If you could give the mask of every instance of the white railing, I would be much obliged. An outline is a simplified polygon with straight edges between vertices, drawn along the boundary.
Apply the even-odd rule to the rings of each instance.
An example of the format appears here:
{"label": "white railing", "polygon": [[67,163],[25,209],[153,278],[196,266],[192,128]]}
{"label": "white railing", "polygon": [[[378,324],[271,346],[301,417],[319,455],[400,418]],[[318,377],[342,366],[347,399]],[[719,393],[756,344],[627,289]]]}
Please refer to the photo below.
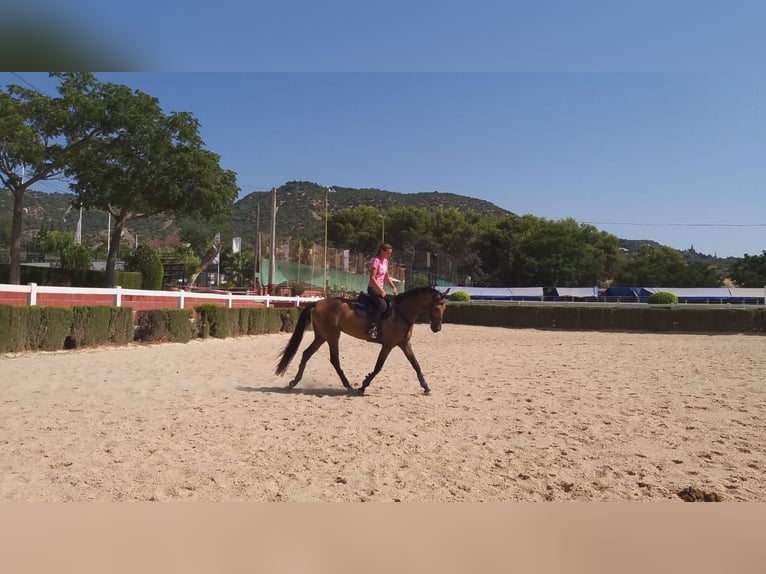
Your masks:
{"label": "white railing", "polygon": [[228,308],[233,308],[235,302],[246,302],[261,303],[269,308],[273,303],[288,302],[298,306],[304,303],[310,303],[321,299],[321,297],[309,297],[235,294],[230,292],[222,293],[196,292],[180,290],[174,291],[141,290],[135,289],[124,289],[118,286],[113,288],[92,288],[49,286],[40,286],[35,283],[23,285],[0,284],[0,293],[19,293],[26,294],[26,304],[32,306],[37,305],[38,295],[47,294],[79,296],[88,295],[109,296],[115,307],[122,307],[122,298],[127,297],[138,299],[143,297],[155,299],[159,297],[177,300],[177,308],[184,309],[186,299],[203,300],[225,303]]}

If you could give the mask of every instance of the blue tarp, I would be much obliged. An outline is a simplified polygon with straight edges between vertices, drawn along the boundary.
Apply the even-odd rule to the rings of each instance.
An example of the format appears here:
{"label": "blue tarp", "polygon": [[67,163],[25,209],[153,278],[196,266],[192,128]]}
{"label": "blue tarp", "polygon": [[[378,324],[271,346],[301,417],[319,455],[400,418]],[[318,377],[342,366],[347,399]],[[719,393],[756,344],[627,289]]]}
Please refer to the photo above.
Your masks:
{"label": "blue tarp", "polygon": [[[597,287],[589,287],[567,288],[560,287],[552,290],[555,297],[584,299],[604,297],[608,300],[620,299],[624,301],[646,301],[651,294],[660,291],[674,293],[678,298],[680,303],[707,302],[742,303],[763,303],[766,289],[760,288],[682,288],[648,287],[610,287],[600,294]],[[479,287],[449,286],[450,292],[461,291],[468,293],[472,300],[501,300],[540,301],[544,299],[544,291],[542,287]],[[447,287],[438,287],[442,290]]]}
{"label": "blue tarp", "polygon": [[615,297],[646,300],[652,293],[661,292],[668,292],[676,295],[680,303],[703,302],[713,302],[718,301],[730,303],[757,303],[764,299],[766,289],[756,288],[686,288],[664,287],[610,287],[604,291],[603,295],[608,298]]}
{"label": "blue tarp", "polygon": [[645,298],[652,294],[645,289],[638,287],[609,287],[604,291],[603,295],[607,297],[640,298]]}
{"label": "blue tarp", "polygon": [[599,294],[597,287],[578,287],[574,288],[564,287],[558,287],[554,290],[557,296],[561,297],[582,298],[597,298]]}
{"label": "blue tarp", "polygon": [[[460,291],[466,292],[470,296],[472,300],[541,300],[543,297],[543,287],[481,287],[449,286],[451,292]],[[445,289],[441,286],[440,291]]]}
{"label": "blue tarp", "polygon": [[678,297],[679,303],[704,302],[713,302],[717,301],[729,303],[748,302],[755,302],[764,297],[764,289],[754,288],[747,289],[743,288],[662,288],[654,287],[644,289],[650,293],[658,292],[662,291],[672,293]]}

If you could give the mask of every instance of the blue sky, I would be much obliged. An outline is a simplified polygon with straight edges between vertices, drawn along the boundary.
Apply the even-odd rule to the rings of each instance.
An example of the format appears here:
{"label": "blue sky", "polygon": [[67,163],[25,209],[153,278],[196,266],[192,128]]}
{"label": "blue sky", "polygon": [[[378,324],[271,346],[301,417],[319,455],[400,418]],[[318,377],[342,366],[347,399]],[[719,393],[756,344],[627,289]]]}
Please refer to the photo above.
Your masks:
{"label": "blue sky", "polygon": [[[758,59],[763,52],[762,27],[766,10],[759,2],[553,2],[482,2],[423,1],[376,3],[330,0],[323,2],[186,3],[183,8],[139,0],[128,5],[72,0],[59,23],[132,57],[138,69],[178,72],[98,73],[100,80],[123,83],[158,97],[164,109],[190,111],[200,120],[207,147],[221,155],[223,166],[236,172],[243,194],[297,180],[350,187],[374,187],[403,193],[439,190],[485,199],[514,212],[553,219],[572,217],[628,239],[653,239],[672,247],[725,256],[761,253],[766,247],[766,76]],[[1,84],[26,82],[52,95],[52,84],[43,73],[19,72],[19,76],[0,72]]]}

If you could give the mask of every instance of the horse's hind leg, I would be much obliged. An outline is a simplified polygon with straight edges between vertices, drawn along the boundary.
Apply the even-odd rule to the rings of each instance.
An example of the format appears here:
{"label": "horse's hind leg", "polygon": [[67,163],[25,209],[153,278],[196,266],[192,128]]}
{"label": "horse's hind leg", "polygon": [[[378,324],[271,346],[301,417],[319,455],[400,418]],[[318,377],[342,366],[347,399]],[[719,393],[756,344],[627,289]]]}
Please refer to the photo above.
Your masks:
{"label": "horse's hind leg", "polygon": [[306,349],[303,353],[299,367],[295,377],[289,383],[289,388],[295,387],[301,379],[308,361],[311,357],[325,341],[325,339],[315,331],[315,337],[313,342]]}
{"label": "horse's hind leg", "polygon": [[374,377],[379,373],[383,366],[391,350],[391,347],[383,346],[380,351],[374,368],[372,372],[367,375],[358,391],[360,395],[364,393],[366,389],[369,385]]}
{"label": "horse's hind leg", "polygon": [[328,339],[328,344],[330,352],[330,360],[337,373],[340,378],[343,385],[347,390],[352,390],[352,386],[340,366],[339,353],[339,335]]}

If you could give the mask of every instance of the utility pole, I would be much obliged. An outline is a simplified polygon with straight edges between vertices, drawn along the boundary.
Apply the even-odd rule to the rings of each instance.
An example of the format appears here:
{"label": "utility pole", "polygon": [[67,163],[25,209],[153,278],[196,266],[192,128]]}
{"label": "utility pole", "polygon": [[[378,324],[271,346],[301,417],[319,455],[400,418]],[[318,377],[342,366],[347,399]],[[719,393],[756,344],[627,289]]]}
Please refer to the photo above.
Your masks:
{"label": "utility pole", "polygon": [[380,215],[382,222],[381,242],[381,245],[385,243],[385,216],[386,215],[382,214]]}
{"label": "utility pole", "polygon": [[214,243],[217,250],[216,259],[215,258],[216,266],[216,286],[220,286],[220,271],[221,239],[221,235],[218,231],[214,237]]}
{"label": "utility pole", "polygon": [[257,204],[256,217],[256,247],[254,250],[253,288],[257,293],[260,286],[260,255],[261,251],[260,236],[260,200]]}
{"label": "utility pole", "polygon": [[326,187],[325,216],[324,239],[324,260],[323,275],[324,279],[323,284],[323,291],[326,298],[327,295],[327,276],[328,272],[327,263],[327,255],[328,233],[328,228],[329,196],[330,186]]}
{"label": "utility pole", "polygon": [[269,294],[274,294],[275,286],[275,266],[276,244],[276,214],[277,210],[276,195],[276,187],[273,187],[271,191],[272,206],[271,207],[271,230],[270,247],[269,270],[269,274],[267,290]]}

